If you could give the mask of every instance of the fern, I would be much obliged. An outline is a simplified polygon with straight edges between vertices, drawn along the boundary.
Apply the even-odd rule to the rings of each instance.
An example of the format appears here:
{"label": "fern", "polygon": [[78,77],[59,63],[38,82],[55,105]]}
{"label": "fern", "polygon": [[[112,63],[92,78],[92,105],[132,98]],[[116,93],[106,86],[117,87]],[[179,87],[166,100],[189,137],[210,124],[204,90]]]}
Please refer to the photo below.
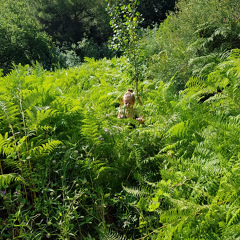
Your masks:
{"label": "fern", "polygon": [[5,136],[2,136],[0,133],[0,153],[4,155],[10,155],[13,151],[14,141],[12,141],[13,139],[8,137],[8,133],[6,131]]}
{"label": "fern", "polygon": [[18,117],[19,115],[19,111],[18,109],[13,103],[4,101],[0,101],[0,110],[2,110],[3,114],[4,114],[9,125],[9,127],[10,125],[13,132],[13,125],[17,124]]}
{"label": "fern", "polygon": [[[239,169],[238,157],[239,145],[239,105],[236,100],[239,96],[238,80],[240,71],[237,65],[239,60],[234,57],[240,56],[236,50],[235,55],[231,55],[229,59],[214,67],[214,71],[208,75],[191,78],[186,85],[186,89],[180,94],[180,100],[175,106],[175,118],[168,122],[168,128],[163,138],[164,144],[157,155],[158,159],[164,159],[161,166],[161,181],[152,183],[145,182],[150,188],[150,195],[139,194],[140,201],[137,207],[141,210],[150,212],[157,216],[162,226],[158,226],[152,234],[161,239],[201,238],[214,239],[227,239],[227,233],[231,233],[231,236],[238,236],[237,229],[239,218],[239,198],[237,189]],[[144,183],[144,179],[138,177],[139,185]],[[203,101],[203,96],[214,93]],[[139,193],[130,190],[128,193],[135,194]],[[235,178],[233,172],[233,165],[235,170]],[[147,215],[146,219],[151,220]],[[237,234],[233,235],[235,230]]]}
{"label": "fern", "polygon": [[91,143],[95,144],[99,143],[101,139],[99,135],[99,127],[98,123],[96,119],[94,119],[94,115],[91,116],[90,114],[88,115],[87,115],[85,119],[82,120],[83,124],[82,126],[81,133],[85,139],[86,139]]}
{"label": "fern", "polygon": [[30,149],[29,154],[33,156],[36,156],[45,154],[53,152],[58,145],[62,144],[62,142],[58,140],[48,140],[48,142],[39,146],[37,146],[33,148]]}
{"label": "fern", "polygon": [[139,196],[139,197],[147,195],[147,196],[151,195],[150,189],[149,191],[148,189],[143,187],[138,189],[138,188],[131,187],[133,188],[131,188],[123,186],[123,189],[127,192],[135,196]]}
{"label": "fern", "polygon": [[13,182],[16,183],[25,183],[24,179],[19,175],[11,173],[12,174],[6,174],[0,175],[0,189],[5,189],[9,187]]}
{"label": "fern", "polygon": [[31,111],[27,109],[26,111],[26,115],[29,119],[33,125],[29,125],[29,127],[32,129],[36,129],[37,131],[37,126],[39,127],[44,124],[44,121],[52,119],[57,115],[57,111],[52,109],[49,109],[49,107],[44,107],[44,110],[43,107],[35,107],[36,109],[35,111]]}
{"label": "fern", "polygon": [[183,137],[183,138],[187,135],[187,131],[189,131],[190,120],[186,121],[188,122],[183,122],[176,124],[170,129],[169,128],[168,133],[170,133],[171,136]]}
{"label": "fern", "polygon": [[125,240],[127,239],[123,236],[122,236],[118,233],[114,231],[108,229],[103,231],[102,231],[101,235],[99,237],[100,240]]}

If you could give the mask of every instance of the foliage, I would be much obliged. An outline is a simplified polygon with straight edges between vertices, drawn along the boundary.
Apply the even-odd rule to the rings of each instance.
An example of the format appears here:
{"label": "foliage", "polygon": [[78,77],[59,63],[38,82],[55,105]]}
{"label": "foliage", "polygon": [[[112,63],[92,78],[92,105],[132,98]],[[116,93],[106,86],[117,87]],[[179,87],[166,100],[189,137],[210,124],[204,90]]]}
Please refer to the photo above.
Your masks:
{"label": "foliage", "polygon": [[160,0],[162,1],[154,0],[140,0],[140,3],[138,7],[138,11],[141,13],[144,20],[141,25],[141,26],[145,28],[154,26],[155,24],[159,24],[158,25],[166,19],[166,15],[167,15],[169,11],[174,11],[175,3],[177,1],[171,0]]}
{"label": "foliage", "polygon": [[[110,19],[106,11],[107,5],[106,1],[102,0],[80,1],[51,1],[41,0],[34,4],[37,10],[37,16],[41,24],[41,28],[45,31],[55,40],[53,41],[63,46],[66,42],[69,48],[73,44],[77,44],[85,39],[92,41],[102,50],[106,47],[104,46],[112,35],[112,31],[109,23]],[[145,20],[142,26],[147,27],[155,23],[159,23],[166,17],[165,14],[169,9],[173,10],[174,6],[174,1],[170,0],[164,1],[154,1],[141,1],[137,11],[144,15]],[[123,0],[122,4],[127,4]],[[95,56],[86,56],[90,58]],[[103,57],[107,57],[107,55],[103,55]],[[117,1],[110,1],[116,3]]]}
{"label": "foliage", "polygon": [[[107,41],[112,34],[112,30],[109,23],[110,18],[105,10],[107,4],[104,0],[78,1],[47,1],[43,0],[35,2],[29,1],[19,1],[11,0],[6,2],[2,0],[0,9],[2,13],[0,20],[1,25],[0,32],[0,39],[1,46],[0,55],[1,59],[0,68],[4,70],[4,74],[9,73],[15,63],[17,66],[20,62],[22,65],[29,64],[33,65],[39,61],[45,69],[50,70],[61,67],[67,68],[84,61],[84,57],[92,57],[99,59],[104,57],[111,58],[114,54],[107,46]],[[157,14],[153,20],[158,22],[157,15],[162,15],[162,11],[166,11],[164,6],[161,12],[157,8],[159,3],[154,3],[154,12]],[[141,12],[147,16],[153,11],[141,3]],[[150,24],[146,21],[146,25]]]}
{"label": "foliage", "polygon": [[90,38],[94,38],[95,43],[101,44],[107,40],[111,33],[111,30],[108,23],[109,19],[105,11],[106,4],[104,0],[94,0],[88,1],[84,0],[70,1],[50,1],[42,0],[36,3],[36,6],[38,14],[37,15],[41,23],[43,28],[48,34],[52,36],[53,40],[60,43],[67,42],[72,44],[81,41],[85,34]]}
{"label": "foliage", "polygon": [[[239,105],[236,101],[239,96],[238,87],[239,63],[239,50],[234,50],[228,60],[219,64],[212,73],[207,76],[207,81],[202,78],[193,78],[188,81],[186,90],[182,92],[181,97],[174,108],[178,116],[167,131],[165,139],[166,146],[159,150],[158,157],[164,159],[160,168],[162,180],[152,183],[142,182],[154,192],[149,191],[147,195],[140,195],[139,201],[136,205],[142,212],[143,219],[139,224],[151,239],[182,239],[234,239],[239,237],[238,224],[239,212],[237,208],[239,196],[237,184],[238,180],[237,174],[239,162],[238,156],[239,142]],[[213,95],[209,95],[207,100],[202,101],[203,96],[207,93],[212,93],[218,86],[222,92],[217,92]],[[151,219],[144,211],[154,214],[155,218]],[[127,189],[131,194],[137,194],[132,191]],[[160,224],[155,224],[157,218]]]}
{"label": "foliage", "polygon": [[120,4],[112,5],[108,0],[108,11],[111,18],[110,24],[113,29],[114,34],[110,41],[110,46],[115,50],[124,52],[126,56],[128,56],[130,64],[133,69],[133,80],[135,81],[136,95],[140,103],[141,103],[138,92],[138,83],[140,79],[140,69],[141,61],[139,53],[141,47],[139,43],[141,36],[141,31],[139,25],[142,22],[141,15],[137,10],[137,6],[139,5],[139,1],[135,0],[130,0],[128,4]]}
{"label": "foliage", "polygon": [[[117,119],[117,114],[123,93],[133,85],[132,79],[134,75],[130,70],[129,55],[119,58],[96,60],[89,58],[84,59],[85,63],[68,69],[56,69],[50,72],[37,63],[33,67],[17,65],[9,74],[0,77],[0,151],[0,234],[3,239],[137,239],[238,239],[240,235],[239,229],[239,115],[239,103],[240,49],[231,49],[238,45],[238,13],[234,10],[239,6],[237,1],[232,0],[220,1],[190,1],[180,0],[178,4],[178,14],[170,14],[167,20],[157,28],[148,31],[144,37],[137,44],[147,47],[137,49],[139,59],[143,59],[139,87],[144,105],[135,105],[145,120],[144,125],[139,125],[135,119]],[[69,58],[69,66],[79,64],[77,56],[66,50]],[[81,44],[72,48],[82,49]],[[136,128],[131,128],[129,124],[134,124]]]}
{"label": "foliage", "polygon": [[59,59],[54,59],[55,50],[50,38],[45,32],[41,32],[39,23],[33,16],[34,9],[31,4],[27,1],[17,1],[12,0],[8,1],[1,1],[0,8],[1,13],[0,20],[0,46],[1,44],[0,55],[1,60],[0,67],[4,70],[4,74],[8,73],[13,67],[13,64],[21,63],[22,65],[35,63],[37,61],[41,63],[45,68],[50,69],[55,64],[57,64]]}
{"label": "foliage", "polygon": [[116,117],[119,98],[129,84],[131,79],[126,70],[126,59],[100,60],[86,59],[87,63],[76,68],[48,72],[38,65],[34,68],[18,66],[10,75],[0,78],[3,83],[1,90],[1,136],[0,140],[1,160],[1,173],[0,177],[1,189],[1,235],[7,238],[20,237],[24,239],[34,239],[48,237],[63,239],[79,238],[84,239],[136,239],[144,237],[149,239],[170,238],[234,239],[238,237],[239,197],[238,189],[239,133],[239,50],[232,50],[231,57],[216,66],[213,72],[203,77],[191,77],[187,83],[185,89],[177,97],[174,93],[174,82],[149,84],[148,80],[142,82],[145,106],[141,108],[146,119],[146,126],[139,126],[134,130],[128,127],[128,120],[119,121]]}
{"label": "foliage", "polygon": [[168,82],[170,78],[174,78],[174,84],[177,91],[184,89],[186,82],[192,75],[203,74],[207,74],[211,72],[217,64],[229,56],[228,51],[233,48],[239,48],[239,39],[238,35],[239,21],[239,1],[234,0],[218,1],[206,1],[190,0],[192,1],[179,0],[176,5],[176,11],[169,14],[166,20],[156,28],[151,31],[147,30],[142,40],[143,44],[141,54],[147,61],[147,72],[144,76],[150,80]]}
{"label": "foliage", "polygon": [[[114,206],[119,201],[112,201],[108,196],[117,194],[121,187],[121,183],[124,179],[131,178],[135,160],[131,156],[131,147],[124,137],[130,130],[126,128],[122,133],[117,125],[116,108],[120,94],[129,82],[129,76],[124,72],[126,60],[122,59],[104,60],[97,62],[91,59],[86,59],[87,63],[80,67],[67,70],[59,70],[55,72],[47,72],[38,64],[34,68],[18,66],[8,75],[1,78],[2,86],[0,90],[1,122],[0,148],[1,158],[1,167],[0,184],[2,195],[0,211],[4,225],[1,229],[1,235],[8,238],[21,237],[34,239],[36,232],[38,232],[37,237],[53,236],[60,236],[63,240],[78,235],[85,237],[93,230],[93,226],[106,227],[107,222],[112,223],[112,216],[116,210]],[[128,147],[129,153],[125,155],[118,154],[119,149],[127,152]],[[119,91],[115,91],[118,82],[120,86]],[[17,191],[21,195],[12,194]],[[93,232],[93,236],[97,236],[97,232]],[[85,230],[80,230],[83,225]],[[129,157],[129,162],[125,161]],[[77,226],[73,223],[77,221]],[[7,229],[12,229],[11,233]],[[16,215],[19,211],[20,215]]]}

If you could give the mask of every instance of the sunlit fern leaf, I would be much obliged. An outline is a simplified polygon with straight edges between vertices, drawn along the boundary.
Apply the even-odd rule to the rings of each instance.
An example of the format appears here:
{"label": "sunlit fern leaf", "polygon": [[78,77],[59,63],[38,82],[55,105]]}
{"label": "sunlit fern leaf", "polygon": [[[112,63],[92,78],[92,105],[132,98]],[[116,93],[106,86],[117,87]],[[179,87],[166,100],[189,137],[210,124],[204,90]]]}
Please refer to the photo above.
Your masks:
{"label": "sunlit fern leaf", "polygon": [[[220,94],[216,94],[212,96],[211,96],[203,102],[205,103],[203,104],[207,104],[209,103],[213,104],[212,106],[220,107],[221,106],[229,106],[233,104],[233,103],[226,95]],[[202,97],[200,96],[198,100],[201,101]]]}
{"label": "sunlit fern leaf", "polygon": [[[240,223],[234,224],[236,225],[231,225],[227,227],[224,224],[226,223],[222,222],[221,221],[222,226],[221,228],[222,232],[222,238],[220,239],[225,240],[240,240]],[[221,226],[220,224],[219,225]]]}
{"label": "sunlit fern leaf", "polygon": [[168,227],[169,224],[173,226],[178,226],[173,230],[175,231],[179,230],[177,228],[182,226],[182,223],[187,223],[185,222],[190,221],[203,210],[205,209],[205,206],[199,206],[190,202],[186,200],[180,200],[169,198],[170,201],[172,205],[170,209],[161,213],[160,218],[160,220],[163,224],[166,223],[165,227]]}
{"label": "sunlit fern leaf", "polygon": [[24,183],[24,181],[22,177],[16,174],[12,173],[10,174],[6,174],[0,175],[0,189],[3,189],[8,187],[12,184],[11,183],[15,182],[19,182]]}
{"label": "sunlit fern leaf", "polygon": [[193,75],[198,75],[196,74],[204,76],[205,75],[212,71],[217,64],[219,62],[211,62],[207,64],[206,64],[200,69],[193,71]]}
{"label": "sunlit fern leaf", "polygon": [[192,71],[193,76],[201,75],[203,76],[211,72],[214,68],[220,61],[220,54],[218,53],[211,53],[209,54],[204,56],[196,57],[192,59],[190,59],[189,63],[190,67],[191,65],[193,70]]}
{"label": "sunlit fern leaf", "polygon": [[183,137],[184,138],[186,136],[190,129],[190,124],[191,124],[190,120],[186,120],[188,121],[177,123],[179,124],[176,124],[169,129],[168,132],[170,135],[171,136]]}
{"label": "sunlit fern leaf", "polygon": [[128,240],[123,236],[122,236],[118,233],[112,230],[109,229],[101,231],[101,235],[99,237],[100,240]]}
{"label": "sunlit fern leaf", "polygon": [[56,148],[58,145],[62,144],[62,142],[58,140],[48,140],[48,142],[36,147],[30,149],[30,155],[36,156],[34,155],[40,155],[53,152]]}
{"label": "sunlit fern leaf", "polygon": [[14,124],[17,119],[18,119],[17,115],[19,114],[19,110],[18,107],[17,107],[12,103],[4,101],[0,101],[0,110],[2,110],[9,124]]}
{"label": "sunlit fern leaf", "polygon": [[93,119],[93,117],[89,115],[87,115],[85,119],[82,120],[83,124],[81,130],[81,134],[82,134],[84,138],[93,143],[95,143],[99,141],[99,130],[98,132],[99,127],[98,123],[96,119]]}
{"label": "sunlit fern leaf", "polygon": [[8,133],[5,133],[5,136],[2,136],[0,133],[0,153],[5,155],[7,156],[11,154],[14,150],[14,143],[13,139],[12,139],[8,137]]}
{"label": "sunlit fern leaf", "polygon": [[29,126],[30,127],[36,129],[42,125],[44,125],[46,121],[50,122],[50,120],[54,118],[57,114],[57,111],[52,109],[51,110],[49,106],[44,106],[46,107],[35,107],[31,110],[27,109],[26,112],[26,116],[30,119]]}
{"label": "sunlit fern leaf", "polygon": [[160,154],[165,153],[169,151],[170,150],[174,150],[179,148],[183,146],[188,142],[187,139],[182,139],[174,143],[170,144],[167,145],[167,146],[160,150],[158,155],[162,155]]}
{"label": "sunlit fern leaf", "polygon": [[240,49],[233,49],[231,50],[231,54],[229,58],[230,59],[240,59]]}
{"label": "sunlit fern leaf", "polygon": [[[240,209],[238,204],[233,210],[232,208],[233,213],[232,211],[231,217],[228,222],[227,225],[228,226],[229,226],[235,223],[238,223],[240,219]],[[236,211],[233,211],[234,210]]]}
{"label": "sunlit fern leaf", "polygon": [[138,187],[133,187],[131,188],[123,186],[123,189],[127,192],[135,196],[137,196],[142,197],[147,195],[151,195],[151,191],[149,189],[142,187],[136,188]]}
{"label": "sunlit fern leaf", "polygon": [[197,88],[201,89],[206,86],[204,79],[201,77],[191,77],[186,84],[186,87],[188,88],[195,87],[199,87]]}
{"label": "sunlit fern leaf", "polygon": [[47,85],[30,86],[26,89],[23,91],[24,107],[26,109],[28,109],[33,106],[45,106],[50,105],[50,104],[56,97],[56,95],[59,95],[59,91],[57,94],[57,91],[53,92],[54,90],[54,88],[52,88],[51,84],[45,84]]}

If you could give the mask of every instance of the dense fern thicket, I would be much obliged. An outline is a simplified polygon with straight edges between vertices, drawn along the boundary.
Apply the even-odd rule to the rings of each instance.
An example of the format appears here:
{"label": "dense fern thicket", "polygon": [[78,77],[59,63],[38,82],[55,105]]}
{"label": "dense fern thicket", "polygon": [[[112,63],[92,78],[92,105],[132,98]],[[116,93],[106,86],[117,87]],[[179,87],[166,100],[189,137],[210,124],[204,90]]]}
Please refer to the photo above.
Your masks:
{"label": "dense fern thicket", "polygon": [[[190,78],[184,91],[178,96],[173,94],[172,82],[153,85],[146,81],[142,82],[144,107],[138,106],[146,119],[144,126],[137,126],[137,129],[129,129],[128,120],[118,120],[116,116],[120,97],[127,87],[131,87],[130,78],[126,72],[127,63],[125,59],[104,60],[96,62],[90,59],[82,67],[48,73],[39,66],[32,68],[19,66],[8,76],[1,78],[1,145],[1,219],[2,223],[1,234],[6,238],[21,236],[25,239],[39,239],[50,236],[61,239],[93,239],[124,236],[128,239],[136,239],[142,237],[150,239],[185,239],[189,238],[214,239],[236,239],[239,235],[239,191],[238,187],[239,155],[239,62],[240,50],[234,50],[229,59],[221,63],[204,79],[200,77]],[[222,90],[206,99],[205,95],[218,87]]]}
{"label": "dense fern thicket", "polygon": [[[150,31],[143,39],[143,47],[139,48],[140,70],[139,93],[143,106],[136,103],[136,107],[146,120],[142,126],[132,119],[117,119],[118,108],[122,103],[122,97],[127,88],[134,88],[131,62],[126,57],[98,60],[86,58],[83,65],[65,70],[45,71],[39,63],[34,67],[18,65],[9,75],[0,78],[0,233],[1,239],[186,239],[209,239],[219,240],[240,239],[239,215],[240,211],[239,192],[240,171],[239,154],[239,139],[240,110],[239,103],[240,51],[238,47],[238,35],[239,3],[233,0],[217,1],[187,1],[183,0],[178,3],[179,14],[170,16],[160,27]],[[129,123],[136,124],[136,129],[130,128]]]}
{"label": "dense fern thicket", "polygon": [[[7,0],[9,1],[0,0],[0,43],[1,47],[0,52],[0,67],[6,75],[13,69],[13,63],[17,65],[20,63],[23,65],[27,64],[32,65],[39,61],[47,70],[53,69],[59,66],[67,68],[84,62],[84,57],[89,57],[97,59],[105,58],[112,58],[117,53],[112,51],[108,47],[108,41],[113,33],[110,26],[110,17],[106,11],[107,5],[107,1],[103,0],[76,0],[72,1],[66,0],[56,1],[40,0],[35,2],[28,0]],[[142,14],[145,19],[141,26],[145,28],[161,22],[166,18],[165,12],[174,9],[175,0],[141,0],[138,10]],[[130,1],[111,1],[108,2],[114,3],[129,4]]]}

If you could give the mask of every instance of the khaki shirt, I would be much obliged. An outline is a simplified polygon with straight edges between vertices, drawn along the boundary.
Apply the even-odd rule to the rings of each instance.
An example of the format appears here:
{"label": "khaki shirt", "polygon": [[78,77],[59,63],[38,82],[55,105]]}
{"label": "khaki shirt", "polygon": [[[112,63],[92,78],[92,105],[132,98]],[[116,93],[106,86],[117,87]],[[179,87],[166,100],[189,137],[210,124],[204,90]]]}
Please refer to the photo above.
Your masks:
{"label": "khaki shirt", "polygon": [[130,107],[126,107],[125,106],[121,107],[118,113],[118,118],[121,119],[130,118],[135,119],[137,118],[137,114],[136,109]]}

